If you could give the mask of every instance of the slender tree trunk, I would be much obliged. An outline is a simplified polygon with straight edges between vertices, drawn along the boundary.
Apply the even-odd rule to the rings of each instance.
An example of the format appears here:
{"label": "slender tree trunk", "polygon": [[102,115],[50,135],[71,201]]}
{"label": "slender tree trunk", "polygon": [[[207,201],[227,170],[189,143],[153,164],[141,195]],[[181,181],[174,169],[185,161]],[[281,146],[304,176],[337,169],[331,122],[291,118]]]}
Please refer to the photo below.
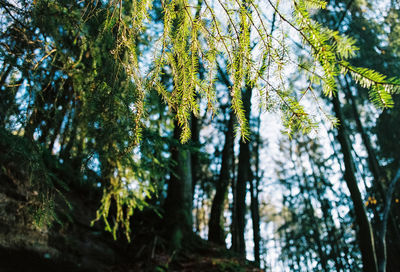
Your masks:
{"label": "slender tree trunk", "polygon": [[[237,181],[236,186],[236,197],[234,200],[235,210],[236,212],[233,216],[233,222],[235,231],[232,235],[232,247],[234,251],[238,253],[244,258],[246,254],[245,253],[245,238],[244,240],[245,222],[246,206],[245,202],[246,194],[246,185],[250,178],[250,147],[249,142],[240,141],[240,147],[239,160]],[[248,121],[250,117],[251,103],[252,88],[250,85],[246,85],[244,94],[242,98],[243,102],[243,109],[245,112],[245,117]]]}
{"label": "slender tree trunk", "polygon": [[251,206],[251,210],[253,231],[254,253],[255,262],[259,267],[260,263],[260,240],[261,242],[260,233],[260,224],[259,201],[259,187],[260,183],[261,175],[259,167],[259,161],[260,139],[260,130],[261,116],[261,112],[260,112],[257,119],[257,131],[255,143],[255,147],[253,151],[255,158],[254,165],[255,163],[255,176],[252,175],[250,182]]}
{"label": "slender tree trunk", "polygon": [[368,166],[374,178],[376,185],[382,194],[386,186],[385,181],[386,183],[386,178],[382,173],[381,168],[377,159],[376,155],[369,138],[362,124],[357,108],[356,102],[352,94],[350,88],[350,84],[345,76],[346,88],[342,88],[346,91],[346,96],[349,100],[358,131],[360,134],[368,155]]}
{"label": "slender tree trunk", "polygon": [[231,249],[234,250],[234,248],[233,244],[235,243],[234,241],[237,236],[236,231],[237,233],[236,218],[237,214],[236,212],[237,208],[236,208],[237,188],[237,173],[236,162],[236,158],[235,154],[233,154],[232,159],[234,161],[233,168],[234,177],[232,179],[232,186],[231,184],[232,191],[233,201],[231,209],[231,227],[230,225],[231,233]]}
{"label": "slender tree trunk", "polygon": [[191,164],[191,159],[189,150],[183,145],[179,143],[181,129],[175,120],[174,134],[173,135],[175,142],[171,148],[171,159],[173,164],[168,185],[167,197],[165,203],[165,214],[164,221],[167,231],[166,236],[169,240],[169,245],[171,250],[178,250],[183,246],[183,241],[190,242],[190,238],[192,233],[192,187]]}
{"label": "slender tree trunk", "polygon": [[340,123],[337,132],[337,138],[342,151],[345,168],[344,178],[348,187],[354,207],[354,210],[356,217],[358,240],[363,262],[363,271],[368,272],[377,272],[377,263],[374,240],[373,234],[370,222],[369,222],[360,191],[358,187],[355,175],[354,163],[351,151],[349,140],[342,115],[338,96],[337,95],[332,98],[334,111]]}
{"label": "slender tree trunk", "polygon": [[378,271],[381,272],[385,272],[386,270],[387,254],[386,243],[386,239],[387,225],[390,211],[391,203],[392,198],[396,183],[397,183],[400,178],[400,169],[399,169],[390,184],[385,199],[384,208],[381,225],[379,230],[378,243],[380,247],[381,252],[378,261]]}
{"label": "slender tree trunk", "polygon": [[195,151],[190,154],[191,158],[191,162],[192,188],[192,196],[194,196],[195,188],[195,187],[199,180],[199,160],[199,156],[198,149],[200,144],[199,141],[199,135],[200,131],[199,126],[199,121],[197,117],[193,114],[191,116],[191,136],[192,134],[191,141],[192,143],[196,149]]}
{"label": "slender tree trunk", "polygon": [[[378,268],[380,272],[386,271],[387,253],[386,242],[385,240],[388,222],[392,224],[395,231],[399,231],[397,225],[391,220],[389,221],[390,208],[391,201],[393,190],[387,190],[387,186],[392,186],[388,182],[387,177],[381,167],[377,159],[375,151],[361,121],[357,108],[356,101],[351,91],[347,77],[345,77],[346,89],[346,96],[350,102],[357,129],[361,136],[368,155],[368,167],[374,178],[374,182],[383,201],[381,216],[378,215],[379,218],[378,223],[376,246]],[[389,214],[386,214],[387,211]]]}
{"label": "slender tree trunk", "polygon": [[233,156],[234,128],[234,115],[232,111],[230,113],[227,129],[225,133],[225,142],[222,153],[221,169],[218,181],[216,185],[216,192],[212,204],[209,225],[208,240],[216,243],[221,245],[225,245],[224,220],[223,216],[224,204],[227,196],[227,192],[230,180],[231,172],[233,161]]}
{"label": "slender tree trunk", "polygon": [[258,188],[259,184],[259,177],[255,177],[254,179],[250,180],[251,208],[252,223],[253,231],[254,253],[255,262],[259,267],[260,263],[260,225],[259,204],[259,198],[258,200],[259,192]]}

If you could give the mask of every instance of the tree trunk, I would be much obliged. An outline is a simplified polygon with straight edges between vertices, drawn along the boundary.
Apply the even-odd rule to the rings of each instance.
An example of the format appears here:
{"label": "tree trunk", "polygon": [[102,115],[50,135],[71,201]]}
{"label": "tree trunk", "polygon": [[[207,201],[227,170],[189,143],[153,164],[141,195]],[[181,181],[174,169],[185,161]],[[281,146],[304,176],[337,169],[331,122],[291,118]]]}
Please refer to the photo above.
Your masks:
{"label": "tree trunk", "polygon": [[255,262],[259,267],[260,263],[260,223],[259,204],[259,200],[258,198],[259,192],[258,188],[259,184],[259,178],[258,176],[251,180],[250,180],[251,202],[251,207],[252,224],[253,232],[254,252],[254,256]]}
{"label": "tree trunk", "polygon": [[164,219],[165,227],[167,231],[166,236],[169,240],[169,246],[171,250],[178,250],[182,247],[183,241],[189,242],[192,232],[192,187],[191,164],[191,159],[189,150],[183,145],[179,141],[181,129],[175,120],[174,134],[173,135],[175,142],[171,148],[172,171],[168,183],[167,197],[165,203],[165,215]]}
{"label": "tree trunk", "polygon": [[359,245],[362,257],[363,267],[363,271],[377,272],[377,264],[374,240],[373,234],[370,222],[369,222],[360,191],[358,187],[355,175],[354,162],[352,157],[350,144],[346,129],[344,124],[344,120],[341,113],[340,102],[337,94],[332,100],[334,111],[338,120],[340,121],[340,125],[337,130],[337,138],[341,148],[345,169],[344,178],[348,187],[354,207],[355,214],[356,216],[357,230]]}
{"label": "tree trunk", "polygon": [[192,186],[192,196],[194,196],[195,188],[195,187],[199,180],[199,157],[199,150],[200,146],[199,139],[199,131],[200,133],[199,125],[199,121],[197,117],[193,114],[191,114],[191,141],[195,148],[196,148],[194,152],[191,152],[190,157],[191,155],[191,164]]}
{"label": "tree trunk", "polygon": [[350,88],[350,84],[345,76],[346,88],[342,88],[346,91],[346,96],[350,102],[355,121],[356,123],[357,129],[360,134],[368,155],[368,166],[374,178],[376,185],[382,194],[386,186],[385,181],[386,183],[386,177],[382,173],[381,168],[376,157],[375,152],[370,141],[368,136],[363,127],[357,108],[356,102],[352,94]]}
{"label": "tree trunk", "polygon": [[[245,222],[246,206],[245,202],[246,194],[246,185],[250,178],[250,149],[249,142],[240,141],[240,147],[239,160],[237,181],[236,186],[236,196],[234,199],[235,212],[233,215],[233,228],[234,232],[232,234],[232,250],[238,253],[244,258],[246,254],[245,251],[245,238],[244,240]],[[243,101],[243,109],[245,112],[245,116],[246,120],[250,120],[251,101],[252,89],[251,85],[246,85],[245,91],[242,99]]]}
{"label": "tree trunk", "polygon": [[255,176],[252,176],[250,181],[251,203],[251,210],[253,231],[254,253],[255,262],[259,267],[260,263],[260,224],[259,201],[259,187],[260,183],[261,175],[259,167],[259,162],[260,138],[260,134],[261,112],[260,112],[257,119],[257,131],[255,143],[255,147],[253,151],[255,158],[254,165],[255,163]]}
{"label": "tree trunk", "polygon": [[216,192],[212,204],[209,225],[208,240],[216,243],[225,246],[225,239],[223,213],[224,203],[226,199],[227,195],[227,191],[230,180],[230,176],[233,162],[233,158],[234,126],[234,115],[232,111],[230,113],[227,129],[225,133],[225,142],[222,153],[222,157],[221,168],[219,177],[218,182],[216,185]]}
{"label": "tree trunk", "polygon": [[378,161],[375,151],[367,134],[362,124],[357,108],[356,101],[351,91],[349,81],[345,76],[346,89],[346,96],[350,103],[358,131],[360,134],[368,155],[368,166],[374,178],[374,184],[377,188],[383,201],[381,216],[379,216],[378,225],[376,244],[376,251],[378,266],[378,270],[381,272],[386,272],[387,252],[386,243],[385,239],[387,230],[387,224],[391,223],[393,228],[397,231],[398,227],[393,221],[389,221],[390,207],[393,190],[387,190],[387,186],[389,186],[387,178]]}
{"label": "tree trunk", "polygon": [[378,268],[379,272],[385,272],[386,270],[387,255],[386,240],[387,225],[390,211],[391,203],[392,198],[396,183],[397,183],[400,178],[400,169],[399,169],[390,184],[388,189],[387,194],[385,197],[384,209],[380,226],[378,240],[377,245],[378,243],[379,247],[380,253],[379,251]]}

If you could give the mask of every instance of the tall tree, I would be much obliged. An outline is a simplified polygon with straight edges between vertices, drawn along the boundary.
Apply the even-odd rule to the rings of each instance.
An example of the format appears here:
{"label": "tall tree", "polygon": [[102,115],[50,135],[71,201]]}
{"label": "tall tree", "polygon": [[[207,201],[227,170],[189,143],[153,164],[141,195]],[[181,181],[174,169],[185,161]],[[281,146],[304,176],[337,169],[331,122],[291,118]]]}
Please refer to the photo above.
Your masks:
{"label": "tall tree", "polygon": [[260,209],[259,204],[260,184],[262,176],[262,172],[260,169],[260,160],[261,138],[260,132],[261,122],[261,113],[259,113],[256,122],[257,123],[256,127],[253,147],[252,151],[254,171],[250,171],[251,177],[249,181],[250,185],[250,189],[251,205],[250,205],[252,221],[253,234],[254,250],[254,258],[257,265],[260,265],[260,245],[261,241],[260,228]]}
{"label": "tall tree", "polygon": [[174,142],[171,147],[171,162],[172,164],[170,176],[168,183],[167,197],[165,203],[165,214],[164,218],[168,239],[170,239],[169,244],[170,248],[174,250],[181,248],[185,238],[185,242],[189,242],[192,232],[192,184],[190,152],[187,147],[179,143],[181,132],[181,130],[176,121],[175,124],[173,136]]}
{"label": "tall tree", "polygon": [[216,189],[214,197],[212,204],[209,225],[208,236],[208,240],[216,243],[221,245],[225,245],[224,212],[224,205],[227,198],[228,189],[231,179],[231,175],[233,160],[234,128],[234,115],[232,111],[230,111],[226,129],[225,134],[225,141],[222,152],[221,165],[219,176],[216,185]]}
{"label": "tall tree", "polygon": [[[234,211],[232,221],[233,226],[232,231],[232,249],[243,257],[245,257],[245,241],[244,237],[245,229],[246,204],[245,199],[246,199],[247,187],[248,182],[250,182],[251,175],[250,154],[250,141],[240,141],[240,147],[238,164],[237,173],[237,177],[235,187],[236,191],[233,206],[234,204]],[[244,91],[243,96],[243,108],[245,112],[245,116],[246,120],[250,120],[251,100],[252,90],[252,86],[247,85]]]}
{"label": "tall tree", "polygon": [[345,167],[344,178],[347,184],[353,203],[356,217],[358,238],[360,249],[362,254],[363,266],[364,271],[376,271],[378,270],[376,254],[374,237],[371,225],[369,221],[358,185],[355,173],[353,157],[352,158],[350,142],[343,120],[339,98],[338,96],[334,96],[332,99],[334,111],[338,119],[341,123],[337,130],[337,139],[340,144]]}

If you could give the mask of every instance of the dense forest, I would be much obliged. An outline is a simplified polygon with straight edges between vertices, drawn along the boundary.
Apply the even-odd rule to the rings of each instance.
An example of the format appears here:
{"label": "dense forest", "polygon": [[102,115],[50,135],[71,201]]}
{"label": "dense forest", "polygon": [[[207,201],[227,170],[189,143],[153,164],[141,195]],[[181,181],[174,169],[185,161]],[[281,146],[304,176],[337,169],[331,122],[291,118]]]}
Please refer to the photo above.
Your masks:
{"label": "dense forest", "polygon": [[153,0],[0,0],[0,271],[343,271],[400,272],[400,3],[395,0]]}

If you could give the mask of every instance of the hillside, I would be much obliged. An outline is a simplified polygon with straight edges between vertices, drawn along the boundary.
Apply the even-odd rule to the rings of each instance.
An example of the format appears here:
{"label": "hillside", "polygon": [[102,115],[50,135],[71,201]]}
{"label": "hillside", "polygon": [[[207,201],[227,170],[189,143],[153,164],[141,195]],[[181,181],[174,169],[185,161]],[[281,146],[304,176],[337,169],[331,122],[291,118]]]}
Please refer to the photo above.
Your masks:
{"label": "hillside", "polygon": [[104,231],[104,226],[96,224],[91,228],[90,223],[95,217],[100,201],[101,192],[81,181],[81,177],[71,175],[71,170],[67,164],[56,163],[52,155],[42,151],[39,147],[30,144],[22,138],[2,131],[0,141],[0,260],[2,271],[16,272],[21,271],[139,271],[260,271],[245,263],[225,249],[208,243],[196,237],[195,242],[179,252],[170,252],[166,250],[160,218],[149,210],[138,212],[133,219],[132,241],[128,243],[123,235],[114,241],[110,233]]}

